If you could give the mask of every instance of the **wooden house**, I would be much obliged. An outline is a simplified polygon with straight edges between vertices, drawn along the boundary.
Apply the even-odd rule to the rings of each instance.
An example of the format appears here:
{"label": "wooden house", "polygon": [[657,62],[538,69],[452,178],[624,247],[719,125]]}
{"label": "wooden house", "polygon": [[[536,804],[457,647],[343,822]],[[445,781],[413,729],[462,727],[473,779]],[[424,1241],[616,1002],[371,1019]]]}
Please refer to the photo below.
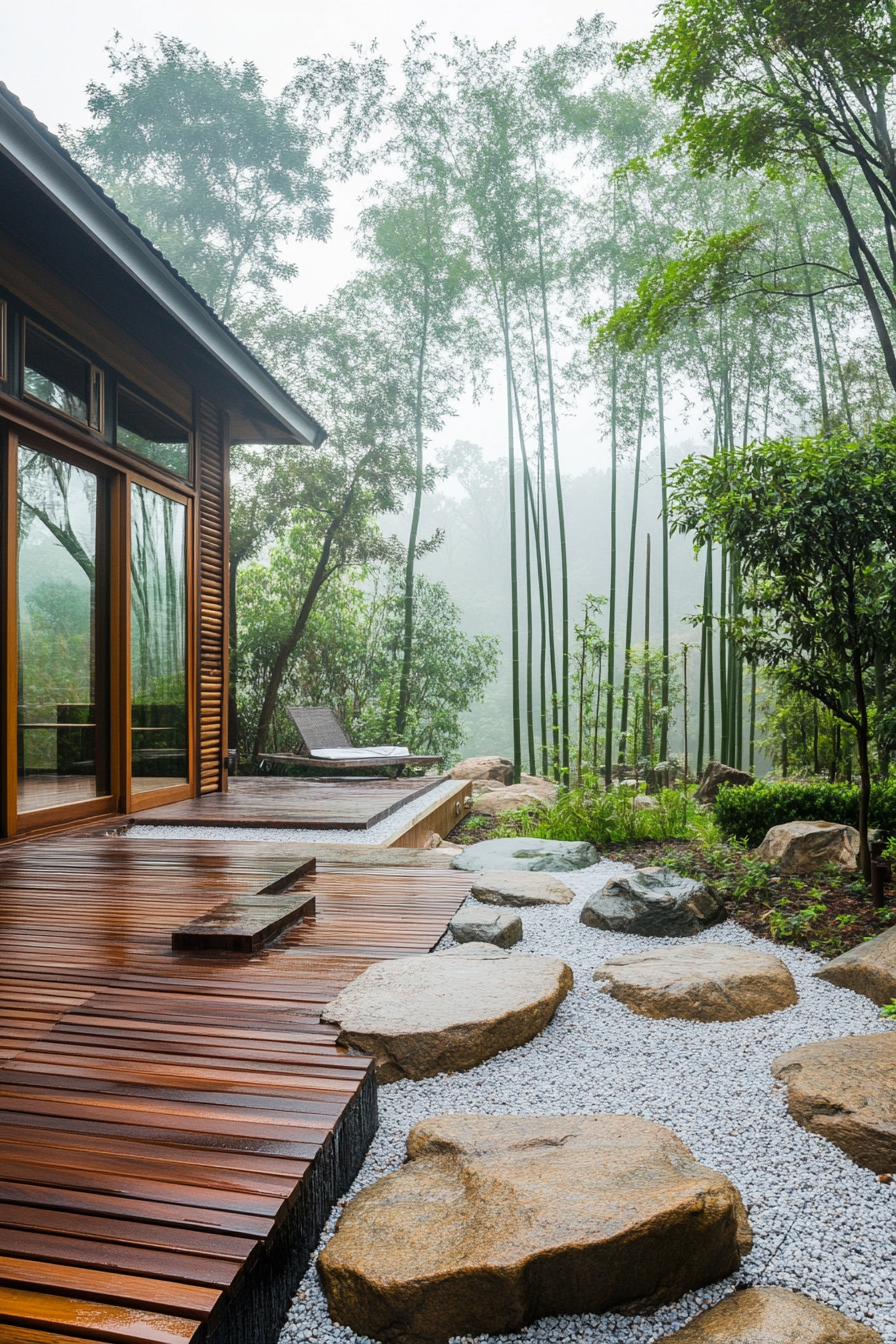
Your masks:
{"label": "wooden house", "polygon": [[20,101],[0,83],[0,655],[3,669],[0,729],[0,839],[226,790],[228,454],[232,442],[320,444],[325,432],[282,388]]}

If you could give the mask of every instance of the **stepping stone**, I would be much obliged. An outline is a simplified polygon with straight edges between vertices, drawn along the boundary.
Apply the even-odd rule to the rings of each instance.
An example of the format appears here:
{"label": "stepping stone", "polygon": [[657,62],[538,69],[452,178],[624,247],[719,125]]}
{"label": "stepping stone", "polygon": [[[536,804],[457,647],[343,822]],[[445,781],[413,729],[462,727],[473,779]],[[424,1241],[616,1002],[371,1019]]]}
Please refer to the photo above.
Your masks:
{"label": "stepping stone", "polygon": [[814,973],[815,977],[864,995],[881,1007],[896,999],[896,925],[883,933],[833,959],[820,970]]}
{"label": "stepping stone", "polygon": [[581,923],[604,930],[656,937],[692,936],[724,916],[724,903],[714,890],[706,884],[684,877],[668,867],[646,867],[624,876],[612,879],[598,892],[588,898],[580,916]]}
{"label": "stepping stone", "polygon": [[384,1084],[400,1078],[417,1079],[470,1068],[502,1051],[527,1043],[543,1030],[573,985],[572,970],[558,957],[514,956],[488,944],[470,943],[440,953],[377,962],[346,987],[321,1013],[321,1020],[340,1027],[338,1043],[375,1058],[377,1080]]}
{"label": "stepping stone", "polygon": [[737,1292],[696,1317],[680,1330],[663,1337],[658,1344],[674,1341],[678,1344],[882,1344],[882,1338],[877,1331],[846,1316],[833,1308],[819,1303],[801,1293],[778,1287],[755,1287]]}
{"label": "stepping stone", "polygon": [[732,945],[704,944],[676,946],[622,956],[607,961],[593,973],[600,988],[635,1012],[654,1019],[677,1018],[699,1021],[739,1021],[793,1006],[799,1000],[793,977],[778,957]]}
{"label": "stepping stone", "polygon": [[473,883],[471,893],[477,901],[488,904],[516,907],[522,907],[552,904],[569,904],[573,898],[573,891],[560,880],[542,872],[529,872],[517,870],[493,870],[482,872]]}
{"label": "stepping stone", "polygon": [[858,1165],[880,1174],[896,1171],[896,1033],[888,1032],[834,1039],[801,1046],[773,1060],[772,1075],[787,1082],[789,1113],[799,1125],[830,1140]]}
{"label": "stepping stone", "polygon": [[844,871],[856,871],[860,841],[859,832],[849,825],[820,821],[795,821],[770,828],[756,852],[758,858],[765,862],[776,864],[780,872],[787,874],[812,873],[832,864]]}
{"label": "stepping stone", "polygon": [[633,1306],[645,1312],[734,1272],[751,1244],[750,1227],[738,1192],[725,1176],[698,1163],[667,1127],[632,1116],[538,1117],[443,1115],[414,1126],[407,1139],[408,1162],[353,1198],[317,1262],[332,1319],[363,1336],[405,1344],[512,1333],[542,1316],[594,1313]]}
{"label": "stepping stone", "polygon": [[508,948],[521,941],[523,934],[522,922],[518,916],[499,911],[490,911],[468,908],[459,910],[449,924],[449,931],[458,943],[483,943],[492,944],[500,948]]}
{"label": "stepping stone", "polygon": [[508,838],[483,841],[469,846],[462,855],[452,860],[452,866],[463,871],[512,870],[543,872],[565,872],[589,867],[599,862],[599,854],[589,842],[573,842],[546,840],[531,838]]}

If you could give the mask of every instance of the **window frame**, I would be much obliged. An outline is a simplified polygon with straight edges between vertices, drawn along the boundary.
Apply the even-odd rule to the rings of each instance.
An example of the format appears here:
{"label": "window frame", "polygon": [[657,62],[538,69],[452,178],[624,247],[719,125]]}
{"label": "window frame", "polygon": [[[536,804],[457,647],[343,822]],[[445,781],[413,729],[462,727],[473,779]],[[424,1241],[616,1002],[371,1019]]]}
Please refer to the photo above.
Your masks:
{"label": "window frame", "polygon": [[[40,407],[46,413],[60,417],[63,421],[77,426],[92,435],[103,438],[105,426],[105,374],[103,368],[95,363],[90,357],[28,315],[23,313],[21,320],[20,363],[20,398],[29,404]],[[51,405],[27,390],[25,384],[28,332],[30,327],[83,362],[87,372],[87,417],[83,420]]]}
{"label": "window frame", "polygon": [[[145,463],[157,470],[165,473],[166,477],[189,486],[193,486],[195,469],[195,435],[193,427],[186,424],[168,408],[159,403],[145,392],[124,378],[116,378],[115,393],[115,415],[112,438],[113,446],[117,452],[127,454],[138,463]],[[187,442],[188,470],[186,474],[182,475],[161,463],[119,442],[119,396],[122,389],[129,396],[142,403],[151,411],[169,421],[173,426],[186,434]]]}

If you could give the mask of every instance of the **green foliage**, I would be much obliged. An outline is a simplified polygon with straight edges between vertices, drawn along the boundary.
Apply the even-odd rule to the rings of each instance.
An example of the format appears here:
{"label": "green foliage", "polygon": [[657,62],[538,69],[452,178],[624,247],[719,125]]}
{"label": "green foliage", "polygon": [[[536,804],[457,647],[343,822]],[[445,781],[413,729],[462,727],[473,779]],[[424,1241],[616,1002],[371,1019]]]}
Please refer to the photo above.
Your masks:
{"label": "green foliage", "polygon": [[[840,783],[768,783],[758,781],[751,786],[721,786],[714,807],[715,820],[723,832],[752,846],[757,846],[772,826],[803,820],[824,820],[857,827],[859,818],[859,786]],[[896,780],[871,785],[869,825],[896,836]]]}
{"label": "green foliage", "polygon": [[886,1018],[896,1018],[896,1001],[891,1001],[890,1003],[883,1006],[880,1012],[880,1016]]}
{"label": "green foliage", "polygon": [[599,791],[592,782],[589,787],[562,791],[555,806],[532,810],[524,809],[511,821],[505,814],[504,827],[494,834],[524,834],[538,838],[574,841],[589,841],[599,849],[614,845],[631,844],[646,840],[666,840],[686,838],[691,835],[692,810],[686,794],[680,790],[664,789],[655,797],[656,809],[634,809],[635,794],[629,790]]}

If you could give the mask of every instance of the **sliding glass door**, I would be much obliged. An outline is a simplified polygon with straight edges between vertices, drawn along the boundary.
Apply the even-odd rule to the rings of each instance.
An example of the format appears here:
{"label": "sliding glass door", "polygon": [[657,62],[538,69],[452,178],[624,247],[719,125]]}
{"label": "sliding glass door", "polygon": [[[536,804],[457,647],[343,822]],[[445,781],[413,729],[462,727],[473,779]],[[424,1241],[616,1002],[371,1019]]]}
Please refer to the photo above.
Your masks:
{"label": "sliding glass door", "polygon": [[140,484],[131,484],[131,559],[130,563],[131,633],[131,792],[135,795],[188,783],[187,630],[187,509],[185,503]]}
{"label": "sliding glass door", "polygon": [[108,685],[108,605],[106,481],[94,473],[26,445],[18,445],[16,574],[18,703],[16,748],[19,815],[109,795]]}

